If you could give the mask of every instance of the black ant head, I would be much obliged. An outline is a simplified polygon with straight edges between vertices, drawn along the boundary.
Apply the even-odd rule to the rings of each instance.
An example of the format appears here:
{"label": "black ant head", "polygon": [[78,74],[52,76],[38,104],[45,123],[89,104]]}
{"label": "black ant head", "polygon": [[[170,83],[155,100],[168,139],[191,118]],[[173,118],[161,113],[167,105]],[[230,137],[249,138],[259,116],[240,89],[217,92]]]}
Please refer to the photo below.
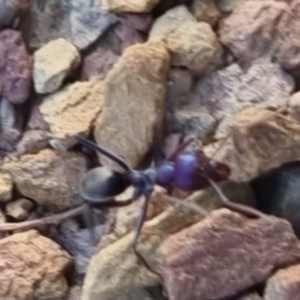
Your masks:
{"label": "black ant head", "polygon": [[80,193],[83,198],[88,202],[95,203],[103,203],[111,200],[111,199],[125,191],[129,186],[131,182],[128,175],[117,172],[105,167],[98,167],[91,170],[84,175],[80,183]]}

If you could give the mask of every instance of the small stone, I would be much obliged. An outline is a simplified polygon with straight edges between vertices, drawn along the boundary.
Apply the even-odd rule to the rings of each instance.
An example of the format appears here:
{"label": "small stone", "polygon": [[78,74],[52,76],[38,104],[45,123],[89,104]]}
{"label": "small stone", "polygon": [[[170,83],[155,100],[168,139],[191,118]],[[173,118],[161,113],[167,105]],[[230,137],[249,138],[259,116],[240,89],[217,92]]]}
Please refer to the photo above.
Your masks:
{"label": "small stone", "polygon": [[27,218],[28,214],[28,212],[32,209],[33,205],[33,202],[25,198],[21,198],[7,203],[6,207],[6,211],[8,215],[16,219],[17,220],[23,220]]}
{"label": "small stone", "polygon": [[300,243],[293,233],[291,226],[287,221],[273,217],[255,219],[251,219],[226,209],[220,209],[212,213],[203,221],[170,236],[162,243],[157,254],[161,255],[163,263],[162,267],[165,286],[170,300],[179,299],[183,300],[212,299],[227,297],[266,280],[276,268],[299,262],[300,258]]}
{"label": "small stone", "polygon": [[68,253],[61,249],[61,247],[51,240],[41,235],[35,229],[21,233],[17,233],[0,240],[0,266],[1,270],[0,277],[1,282],[0,293],[1,299],[55,299],[65,297],[68,291],[68,286],[67,281],[64,276],[64,273],[71,262],[71,258]]}
{"label": "small stone", "polygon": [[100,0],[100,4],[102,8],[104,11],[117,12],[125,12],[140,13],[144,13],[151,12],[154,7],[158,2],[158,0],[133,0],[129,1],[125,0]]}
{"label": "small stone", "polygon": [[20,32],[8,29],[0,32],[0,59],[1,63],[0,70],[0,95],[12,103],[17,104],[24,103],[28,99],[31,86],[31,61],[22,37]]}
{"label": "small stone", "polygon": [[220,17],[221,17],[221,13],[220,12],[216,6],[215,1],[207,0],[193,0],[193,1],[191,5],[191,10],[192,14],[198,22],[206,22],[212,26],[214,26],[217,22]]}
{"label": "small stone", "polygon": [[36,201],[39,205],[43,205],[52,210],[63,210],[74,207],[82,202],[78,188],[78,183],[87,170],[87,161],[83,155],[75,152],[61,153],[49,149],[45,149],[35,154],[26,154],[16,158],[7,158],[3,164],[2,169],[10,174],[18,190],[23,196]]}
{"label": "small stone", "polygon": [[153,18],[151,14],[135,13],[124,13],[122,14],[118,14],[117,17],[118,21],[120,21],[123,25],[131,28],[135,30],[140,32],[147,33],[150,28],[152,21]]}
{"label": "small stone", "polygon": [[116,19],[113,15],[102,10],[98,1],[74,0],[66,1],[54,0],[52,1],[32,1],[28,15],[21,28],[25,39],[28,43],[29,49],[34,50],[41,47],[52,40],[59,38],[63,38],[67,40],[76,47],[81,50],[85,49],[98,39],[110,26],[116,22]]}
{"label": "small stone", "polygon": [[215,0],[217,8],[223,13],[228,13],[232,11],[235,7],[236,6],[246,0]]}
{"label": "small stone", "polygon": [[93,124],[103,107],[104,95],[104,82],[97,80],[92,80],[85,82],[76,82],[67,86],[63,89],[46,97],[39,107],[40,112],[44,120],[48,125],[52,134],[52,139],[50,142],[54,148],[65,149],[74,144],[74,141],[65,135],[70,134],[88,134]]}
{"label": "small stone", "polygon": [[8,174],[1,172],[0,173],[0,203],[6,202],[10,200],[11,200],[12,196],[13,186],[13,182],[9,174]]}
{"label": "small stone", "polygon": [[15,28],[25,16],[29,8],[29,0],[0,0],[0,30],[1,30],[9,28]]}
{"label": "small stone", "polygon": [[265,109],[250,107],[233,116],[228,126],[229,131],[225,137],[227,141],[221,140],[213,147],[208,146],[203,149],[209,157],[222,142],[222,146],[215,156],[215,159],[226,163],[231,169],[230,179],[236,181],[248,181],[273,168],[281,165],[284,163],[299,159],[300,151],[300,128],[299,123],[290,118],[274,112]]}
{"label": "small stone", "polygon": [[34,53],[33,66],[33,75],[34,85],[36,92],[42,94],[51,93],[59,89],[62,85],[65,79],[70,73],[73,70],[79,65],[80,61],[80,56],[76,48],[70,43],[62,38],[58,38],[60,39],[53,40],[48,43]]}
{"label": "small stone", "polygon": [[202,22],[197,23],[194,17],[192,16],[184,5],[180,5],[170,10],[156,20],[151,29],[149,37],[150,41],[159,39],[160,40],[165,41],[172,54],[172,66],[185,67],[199,74],[214,63],[218,56],[220,50],[218,40],[208,23]]}
{"label": "small stone", "polygon": [[[128,47],[109,73],[105,80],[104,103],[102,113],[98,116],[95,126],[94,135],[96,142],[123,158],[129,166],[136,167],[144,156],[148,151],[154,135],[154,126],[163,108],[166,91],[167,74],[169,67],[169,54],[163,43],[154,43],[148,42],[143,44],[138,44]],[[102,164],[119,169],[116,164],[104,157],[100,156]]]}
{"label": "small stone", "polygon": [[295,92],[291,97],[289,101],[288,111],[289,115],[290,116],[297,121],[300,122],[300,92]]}
{"label": "small stone", "polygon": [[300,300],[300,266],[298,263],[297,265],[278,270],[275,274],[271,276],[267,282],[266,288],[265,288],[263,300],[267,300],[284,300],[282,299],[289,300],[287,299],[296,300]]}

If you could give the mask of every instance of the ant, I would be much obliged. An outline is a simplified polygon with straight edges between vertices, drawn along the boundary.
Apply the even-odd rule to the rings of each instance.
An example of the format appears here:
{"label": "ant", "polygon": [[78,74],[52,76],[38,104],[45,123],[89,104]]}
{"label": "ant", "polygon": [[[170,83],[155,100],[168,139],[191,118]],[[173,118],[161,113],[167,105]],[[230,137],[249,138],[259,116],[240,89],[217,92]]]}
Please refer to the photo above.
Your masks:
{"label": "ant", "polygon": [[[89,140],[76,135],[72,137],[80,144],[90,150],[96,151],[107,157],[120,166],[124,172],[115,171],[105,166],[97,167],[87,172],[83,177],[80,184],[80,192],[87,205],[100,208],[107,207],[116,207],[127,206],[144,195],[145,201],[142,207],[142,210],[137,221],[132,247],[135,254],[145,266],[149,270],[160,276],[147,262],[137,249],[137,242],[146,217],[147,209],[151,194],[156,184],[164,188],[169,192],[174,187],[187,191],[194,191],[204,189],[210,186],[216,191],[222,202],[223,206],[240,213],[256,217],[266,217],[263,213],[253,208],[244,205],[231,202],[224,194],[216,182],[219,182],[228,179],[231,171],[228,165],[214,160],[206,156],[202,150],[192,151],[185,150],[189,144],[193,141],[193,138],[188,139],[184,142],[167,158],[154,168],[150,168],[141,171],[130,168],[126,162],[119,157],[104,148]],[[125,201],[115,201],[115,197],[125,191],[129,186],[133,186],[134,190],[132,198]],[[174,197],[169,196],[165,196],[166,201],[178,203],[197,211],[203,213],[201,209]]]}

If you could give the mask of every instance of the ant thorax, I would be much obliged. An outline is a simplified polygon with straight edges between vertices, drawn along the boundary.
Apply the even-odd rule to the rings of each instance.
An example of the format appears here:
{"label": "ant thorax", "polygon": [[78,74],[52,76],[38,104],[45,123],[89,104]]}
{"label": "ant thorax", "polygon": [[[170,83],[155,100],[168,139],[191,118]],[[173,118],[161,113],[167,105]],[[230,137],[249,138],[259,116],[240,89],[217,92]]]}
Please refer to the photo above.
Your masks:
{"label": "ant thorax", "polygon": [[153,190],[153,188],[155,184],[155,176],[156,172],[155,169],[150,168],[143,171],[132,170],[130,173],[130,180],[132,185],[135,189],[136,190],[141,192],[142,193],[147,193]]}

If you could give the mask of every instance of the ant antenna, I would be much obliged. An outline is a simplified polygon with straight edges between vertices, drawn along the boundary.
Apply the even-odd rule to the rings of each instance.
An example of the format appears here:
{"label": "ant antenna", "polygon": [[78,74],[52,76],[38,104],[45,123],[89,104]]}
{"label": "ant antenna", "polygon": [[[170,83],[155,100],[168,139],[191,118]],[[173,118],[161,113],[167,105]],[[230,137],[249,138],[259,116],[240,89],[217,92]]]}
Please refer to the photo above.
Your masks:
{"label": "ant antenna", "polygon": [[101,147],[90,141],[77,135],[76,135],[74,136],[73,136],[79,143],[88,148],[95,151],[99,152],[105,156],[109,158],[116,163],[126,171],[128,172],[131,171],[131,168],[120,158],[114,154],[102,147]]}

